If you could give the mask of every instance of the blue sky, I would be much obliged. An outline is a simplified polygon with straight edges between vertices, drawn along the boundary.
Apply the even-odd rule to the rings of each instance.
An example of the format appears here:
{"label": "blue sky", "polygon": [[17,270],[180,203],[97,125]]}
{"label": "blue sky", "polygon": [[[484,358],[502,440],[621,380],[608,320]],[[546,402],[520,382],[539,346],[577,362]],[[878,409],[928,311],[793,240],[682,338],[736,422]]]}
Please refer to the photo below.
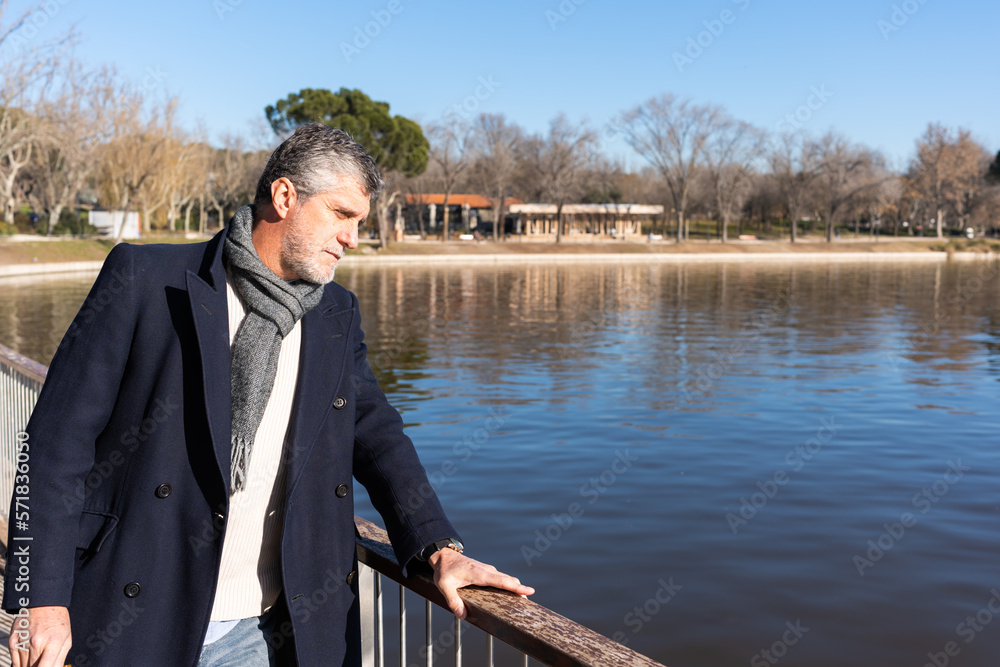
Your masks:
{"label": "blue sky", "polygon": [[[121,72],[180,98],[182,123],[190,129],[202,121],[216,143],[224,133],[248,133],[265,106],[301,88],[356,88],[391,105],[391,112],[427,122],[459,104],[472,111],[501,112],[530,131],[542,131],[559,111],[602,128],[619,113],[663,92],[721,105],[737,117],[772,130],[788,114],[799,113],[798,123],[817,135],[832,128],[884,152],[899,167],[912,155],[914,141],[931,121],[968,128],[992,153],[1000,148],[995,44],[1000,8],[994,3],[953,0],[798,2],[783,0],[715,0],[704,2],[609,2],[605,0],[496,1],[360,0],[350,3],[289,1],[280,5],[260,0],[177,0],[151,3],[86,0],[48,0],[49,12],[31,40],[43,40],[75,24],[82,38],[76,54],[88,64],[115,63]],[[642,164],[620,140],[609,138],[605,149],[636,167]],[[31,5],[15,0],[7,16]]]}

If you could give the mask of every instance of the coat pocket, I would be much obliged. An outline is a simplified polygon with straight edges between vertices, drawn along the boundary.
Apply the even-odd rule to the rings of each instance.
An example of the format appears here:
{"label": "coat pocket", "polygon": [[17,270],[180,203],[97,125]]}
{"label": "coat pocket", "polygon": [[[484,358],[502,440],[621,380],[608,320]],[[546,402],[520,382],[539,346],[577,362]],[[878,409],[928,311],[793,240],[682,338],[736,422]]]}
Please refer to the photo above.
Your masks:
{"label": "coat pocket", "polygon": [[105,541],[117,526],[120,517],[112,514],[85,510],[81,513],[77,548],[89,554],[95,554],[100,550]]}

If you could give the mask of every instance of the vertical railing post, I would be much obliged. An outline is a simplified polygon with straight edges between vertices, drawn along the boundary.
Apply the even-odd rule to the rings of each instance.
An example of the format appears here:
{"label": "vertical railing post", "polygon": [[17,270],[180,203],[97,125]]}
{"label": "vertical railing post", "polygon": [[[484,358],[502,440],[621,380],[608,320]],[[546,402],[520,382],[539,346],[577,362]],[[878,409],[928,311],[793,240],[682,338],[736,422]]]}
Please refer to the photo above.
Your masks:
{"label": "vertical railing post", "polygon": [[433,655],[432,651],[433,647],[432,632],[432,603],[428,598],[425,602],[425,643],[426,659],[425,663],[426,667],[432,667],[433,661]]}
{"label": "vertical railing post", "polygon": [[376,572],[374,577],[375,581],[376,627],[376,654],[377,658],[376,663],[377,667],[384,667],[384,653],[385,649],[384,638],[384,618],[383,614],[382,579],[381,574]]}
{"label": "vertical railing post", "polygon": [[406,620],[405,587],[399,584],[399,614],[400,618],[399,643],[400,667],[406,667]]}
{"label": "vertical railing post", "polygon": [[375,604],[375,578],[377,574],[373,569],[364,564],[359,562],[358,567],[359,599],[362,658],[362,667],[376,667],[376,630],[375,625],[376,621]]}

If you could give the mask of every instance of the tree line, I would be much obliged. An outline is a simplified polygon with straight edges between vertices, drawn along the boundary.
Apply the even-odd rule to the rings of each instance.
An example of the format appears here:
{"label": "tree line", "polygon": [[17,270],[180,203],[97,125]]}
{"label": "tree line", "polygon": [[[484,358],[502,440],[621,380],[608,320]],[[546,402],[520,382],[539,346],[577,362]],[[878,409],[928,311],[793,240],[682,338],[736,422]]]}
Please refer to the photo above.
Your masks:
{"label": "tree line", "polygon": [[[624,111],[602,129],[558,115],[543,133],[530,133],[503,114],[485,113],[466,117],[454,112],[425,125],[391,113],[388,103],[373,100],[359,90],[304,89],[267,107],[254,139],[229,135],[213,146],[204,130],[188,131],[177,124],[177,100],[145,84],[130,81],[111,68],[87,70],[69,56],[71,38],[43,45],[4,64],[0,84],[0,202],[3,206],[2,232],[14,229],[17,212],[29,207],[34,214],[33,230],[48,235],[74,229],[81,201],[115,210],[140,212],[143,230],[206,231],[223,226],[238,206],[252,201],[256,180],[272,147],[301,124],[316,121],[346,130],[373,154],[389,186],[373,211],[379,236],[387,244],[407,194],[444,193],[446,203],[456,193],[481,193],[493,203],[492,219],[503,221],[510,198],[557,205],[557,242],[567,233],[562,207],[574,203],[663,203],[668,214],[658,229],[681,242],[691,238],[691,220],[710,225],[721,242],[749,228],[768,234],[779,224],[793,243],[799,238],[801,221],[820,226],[828,242],[841,227],[891,235],[995,231],[1000,203],[1000,153],[995,160],[968,130],[929,123],[905,169],[894,169],[883,154],[834,131],[815,137],[801,130],[767,131],[733,117],[722,107],[663,94]],[[634,171],[602,152],[603,139],[620,136],[646,165]],[[450,238],[456,227],[444,205],[443,238]],[[429,234],[419,213],[414,221],[423,236]],[[493,239],[503,238],[503,224],[493,224]]]}

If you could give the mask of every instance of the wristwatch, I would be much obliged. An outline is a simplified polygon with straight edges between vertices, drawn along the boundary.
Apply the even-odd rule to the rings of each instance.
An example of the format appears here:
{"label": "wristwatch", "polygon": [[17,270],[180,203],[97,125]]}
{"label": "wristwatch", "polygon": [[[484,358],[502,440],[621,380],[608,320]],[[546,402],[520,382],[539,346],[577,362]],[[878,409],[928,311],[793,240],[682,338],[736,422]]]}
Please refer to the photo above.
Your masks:
{"label": "wristwatch", "polygon": [[442,549],[449,548],[461,554],[464,552],[464,545],[458,540],[454,538],[445,539],[437,541],[426,547],[417,554],[416,558],[421,561],[427,562],[431,555]]}

